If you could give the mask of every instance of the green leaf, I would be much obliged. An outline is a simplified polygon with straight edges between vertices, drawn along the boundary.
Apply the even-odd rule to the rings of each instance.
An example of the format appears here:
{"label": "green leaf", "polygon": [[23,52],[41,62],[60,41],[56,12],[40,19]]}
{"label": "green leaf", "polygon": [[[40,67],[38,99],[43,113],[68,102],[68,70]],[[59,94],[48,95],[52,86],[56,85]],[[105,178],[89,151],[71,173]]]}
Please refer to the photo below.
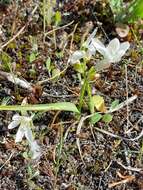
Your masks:
{"label": "green leaf", "polygon": [[75,104],[68,102],[61,102],[57,103],[45,104],[41,104],[29,105],[31,104],[26,105],[22,106],[24,105],[0,105],[0,111],[42,111],[57,110],[70,111],[74,112],[79,113],[79,112],[76,106],[75,105]]}
{"label": "green leaf", "polygon": [[57,51],[55,54],[58,59],[59,57],[59,59],[63,58],[63,54],[64,56],[63,51]]}
{"label": "green leaf", "polygon": [[94,100],[92,96],[89,100],[89,105],[90,111],[92,114],[96,111],[95,110]]}
{"label": "green leaf", "polygon": [[29,62],[32,63],[36,58],[36,54],[35,53],[31,53],[29,57]]}
{"label": "green leaf", "polygon": [[51,71],[51,58],[49,56],[48,59],[46,61],[46,67],[49,72]]}
{"label": "green leaf", "polygon": [[95,113],[91,118],[91,123],[94,124],[98,122],[102,117],[102,115],[98,113]]}
{"label": "green leaf", "polygon": [[32,178],[32,179],[38,176],[39,176],[39,171],[38,170],[34,172]]}
{"label": "green leaf", "polygon": [[11,64],[12,58],[9,56],[10,55],[5,52],[1,52],[0,55],[0,59],[2,63],[1,66],[4,71],[8,71],[8,72],[12,70],[12,65]]}
{"label": "green leaf", "polygon": [[113,116],[110,114],[105,114],[102,118],[102,120],[106,123],[108,123],[112,121]]}
{"label": "green leaf", "polygon": [[27,169],[28,171],[29,176],[31,177],[33,173],[32,167],[29,165]]}
{"label": "green leaf", "polygon": [[133,0],[124,7],[126,8],[123,8],[123,0],[110,0],[109,3],[113,13],[116,15],[116,20],[119,22],[126,22],[130,23],[131,21],[131,23],[139,19],[142,19],[143,17],[143,0]]}
{"label": "green leaf", "polygon": [[134,21],[140,18],[143,18],[143,0],[135,0],[134,2],[133,0],[133,4],[131,1],[129,8],[128,6],[128,10],[129,14],[125,17],[131,21]]}
{"label": "green leaf", "polygon": [[113,101],[111,105],[110,110],[115,109],[119,104],[119,99],[118,101],[117,99]]}
{"label": "green leaf", "polygon": [[60,76],[60,70],[57,68],[56,68],[52,70],[52,76],[53,80],[57,80]]}
{"label": "green leaf", "polygon": [[123,7],[123,0],[110,0],[109,3],[110,6],[113,13],[114,14],[118,14],[122,11]]}
{"label": "green leaf", "polygon": [[73,66],[75,70],[76,71],[80,73],[84,73],[84,67],[82,63],[75,63]]}
{"label": "green leaf", "polygon": [[56,11],[55,16],[55,24],[58,25],[61,21],[61,13],[62,12]]}
{"label": "green leaf", "polygon": [[29,158],[27,152],[23,152],[22,156],[26,159],[28,159]]}
{"label": "green leaf", "polygon": [[88,79],[91,81],[93,81],[95,78],[96,71],[94,66],[92,66],[88,72]]}

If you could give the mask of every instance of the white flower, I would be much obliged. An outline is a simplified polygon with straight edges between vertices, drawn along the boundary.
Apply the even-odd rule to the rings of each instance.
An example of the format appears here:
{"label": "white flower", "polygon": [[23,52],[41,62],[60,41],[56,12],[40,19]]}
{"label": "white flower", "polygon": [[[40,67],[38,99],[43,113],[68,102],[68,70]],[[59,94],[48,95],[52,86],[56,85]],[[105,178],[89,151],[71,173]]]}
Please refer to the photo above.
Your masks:
{"label": "white flower", "polygon": [[[12,129],[19,126],[19,128],[16,134],[16,137],[15,142],[21,142],[23,137],[24,137],[24,135],[30,144],[33,140],[32,130],[31,129],[33,126],[32,115],[31,117],[29,116],[28,115],[26,111],[21,111],[21,115],[22,113],[21,117],[19,114],[15,114],[12,118],[13,121],[7,126],[9,127],[7,128]],[[27,103],[27,98],[24,98],[21,104],[22,105],[26,105]]]}
{"label": "white flower", "polygon": [[96,51],[96,49],[92,41],[92,40],[94,37],[97,31],[97,30],[96,28],[93,32],[87,39],[84,43],[83,46],[85,49],[88,49],[86,50],[78,50],[73,53],[69,58],[68,62],[73,63],[71,64],[79,63],[81,58],[85,59],[84,58],[90,59],[91,57],[91,56],[95,55]]}
{"label": "white flower", "polygon": [[[41,153],[40,147],[34,139],[32,132],[33,124],[33,116],[28,116],[28,113],[25,111],[21,111],[21,117],[19,114],[15,114],[12,118],[13,121],[7,126],[9,127],[7,128],[12,129],[19,126],[18,130],[16,134],[15,142],[18,143],[16,142],[21,142],[23,138],[23,137],[27,137],[26,138],[29,144],[31,153],[32,153],[32,158],[35,159],[40,157]],[[22,105],[28,104],[27,103],[27,98],[25,98],[22,102],[21,106]]]}
{"label": "white flower", "polygon": [[17,114],[15,114],[12,119],[13,120],[8,126],[9,129],[12,129],[19,126],[19,128],[16,134],[16,137],[15,142],[21,142],[23,137],[24,137],[24,135],[30,144],[33,140],[33,137],[31,128],[32,124],[33,126],[32,117],[26,116],[21,116]]}
{"label": "white flower", "polygon": [[101,44],[101,41],[97,39],[92,39],[92,43],[97,50],[98,52],[102,54],[104,58],[104,62],[107,61],[108,63],[112,63],[119,62],[124,54],[125,54],[128,49],[130,45],[129,42],[126,42],[120,43],[118,39],[116,38],[112,40],[111,40],[109,44],[108,44],[106,48],[102,42]]}
{"label": "white flower", "polygon": [[8,126],[9,129],[12,129],[19,126],[18,130],[16,134],[15,142],[18,143],[16,142],[21,142],[23,137],[25,136],[28,141],[30,148],[30,150],[32,154],[32,158],[34,159],[39,158],[41,154],[41,150],[40,147],[34,139],[32,132],[33,123],[32,118],[33,117],[25,116],[20,116],[19,114],[15,114],[12,119],[13,120]]}

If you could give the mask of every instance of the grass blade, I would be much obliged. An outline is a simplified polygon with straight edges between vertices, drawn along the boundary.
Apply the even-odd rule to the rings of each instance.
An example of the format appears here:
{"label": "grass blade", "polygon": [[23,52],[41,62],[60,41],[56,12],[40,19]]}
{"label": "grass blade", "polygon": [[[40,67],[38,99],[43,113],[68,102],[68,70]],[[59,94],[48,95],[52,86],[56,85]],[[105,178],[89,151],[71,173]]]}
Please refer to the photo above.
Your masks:
{"label": "grass blade", "polygon": [[75,105],[75,104],[68,102],[61,102],[57,103],[44,104],[40,104],[30,105],[31,104],[26,105],[22,106],[24,105],[0,105],[0,111],[42,111],[57,110],[70,111],[74,112],[79,113],[79,112],[76,106]]}

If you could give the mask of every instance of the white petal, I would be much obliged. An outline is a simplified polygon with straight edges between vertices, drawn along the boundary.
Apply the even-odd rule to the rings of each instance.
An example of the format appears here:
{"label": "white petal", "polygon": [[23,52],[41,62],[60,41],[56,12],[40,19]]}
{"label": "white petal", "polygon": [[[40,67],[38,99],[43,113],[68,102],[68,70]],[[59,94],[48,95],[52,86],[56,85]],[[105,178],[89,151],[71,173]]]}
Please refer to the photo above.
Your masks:
{"label": "white petal", "polygon": [[125,42],[123,43],[122,43],[118,52],[115,56],[114,58],[114,62],[119,62],[120,61],[122,57],[125,53],[129,47],[130,46],[129,42]]}
{"label": "white petal", "polygon": [[23,105],[23,106],[27,104],[27,97],[23,99],[21,105]]}
{"label": "white petal", "polygon": [[40,157],[41,153],[41,151],[40,146],[36,143],[38,142],[34,141],[30,144],[31,149],[30,149],[32,153],[32,158],[35,159],[39,157]]}
{"label": "white petal", "polygon": [[116,38],[112,40],[111,40],[108,46],[107,47],[107,52],[108,50],[109,54],[114,55],[117,53],[118,53],[118,51],[120,47],[120,43],[118,39]]}
{"label": "white petal", "polygon": [[101,71],[110,67],[111,63],[109,62],[107,61],[109,60],[105,60],[105,59],[101,61],[97,63],[96,62],[95,68],[97,72]]}
{"label": "white petal", "polygon": [[121,61],[121,58],[119,54],[118,54],[113,58],[111,63],[117,63]]}
{"label": "white petal", "polygon": [[93,44],[92,42],[88,47],[88,51],[87,52],[88,56],[92,56],[95,55],[96,51],[96,49],[94,45]]}
{"label": "white petal", "polygon": [[99,28],[95,28],[94,30],[87,39],[85,43],[86,46],[90,46],[88,45],[90,44],[92,40],[95,36],[97,32],[97,29]]}
{"label": "white petal", "polygon": [[114,59],[113,63],[114,62],[118,62],[121,61],[122,56],[126,53],[125,52],[121,50],[120,50]]}
{"label": "white petal", "polygon": [[124,42],[122,43],[121,43],[119,51],[120,51],[124,52],[122,54],[120,53],[122,57],[124,55],[127,50],[128,50],[130,46],[129,42]]}
{"label": "white petal", "polygon": [[31,143],[33,140],[33,136],[31,128],[28,126],[26,126],[25,129],[25,136],[29,143]]}
{"label": "white petal", "polygon": [[120,62],[123,55],[124,55],[124,51],[119,51],[117,55],[116,54],[116,58],[115,56],[113,60],[114,63],[119,62]]}
{"label": "white petal", "polygon": [[21,116],[19,114],[15,114],[14,116],[13,114],[12,120],[21,120]]}
{"label": "white petal", "polygon": [[21,142],[23,137],[24,137],[24,131],[22,127],[19,127],[19,128],[16,134],[15,142]]}
{"label": "white petal", "polygon": [[17,121],[13,121],[8,125],[8,129],[12,129],[16,127],[20,124],[20,121],[18,119]]}
{"label": "white petal", "polygon": [[104,56],[107,55],[108,52],[107,51],[103,43],[101,43],[101,41],[97,39],[93,39],[92,42],[92,43],[95,47],[99,53],[100,53]]}
{"label": "white petal", "polygon": [[74,64],[75,63],[77,63],[80,59],[85,57],[85,51],[76,51],[70,56],[69,61]]}

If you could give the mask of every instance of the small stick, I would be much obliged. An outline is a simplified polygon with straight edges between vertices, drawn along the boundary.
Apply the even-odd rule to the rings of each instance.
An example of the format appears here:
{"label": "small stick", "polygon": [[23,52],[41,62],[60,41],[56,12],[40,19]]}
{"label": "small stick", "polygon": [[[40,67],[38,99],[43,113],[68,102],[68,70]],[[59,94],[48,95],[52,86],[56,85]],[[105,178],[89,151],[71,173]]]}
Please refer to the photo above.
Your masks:
{"label": "small stick", "polygon": [[[125,70],[126,84],[126,99],[128,103],[128,93],[129,95],[128,90],[128,72],[127,68],[128,70],[126,63],[125,66]],[[129,107],[127,102],[127,120],[126,133],[127,133],[129,126]]]}
{"label": "small stick", "polygon": [[130,166],[126,166],[122,164],[122,163],[117,161],[117,165],[118,164],[126,170],[134,171],[135,172],[139,172],[143,171],[143,168],[135,168]]}
{"label": "small stick", "polygon": [[55,31],[63,29],[67,27],[68,26],[69,26],[75,22],[73,21],[71,21],[71,22],[67,24],[57,28],[55,28],[51,30],[46,33],[45,32],[45,36],[50,34],[54,32]]}
{"label": "small stick", "polygon": [[84,158],[83,160],[82,152],[80,147],[80,143],[79,136],[81,129],[82,126],[84,121],[85,121],[85,117],[82,117],[77,127],[76,135],[77,137],[76,138],[76,142],[79,152],[81,159],[84,165],[85,165]]}
{"label": "small stick", "polygon": [[137,99],[137,95],[135,95],[133,96],[129,98],[128,97],[128,102],[127,100],[123,102],[113,109],[111,109],[105,113],[112,113],[116,111],[117,111],[122,108],[128,104],[132,102],[136,99]]}
{"label": "small stick", "polygon": [[62,70],[62,71],[50,78],[40,81],[37,82],[38,85],[43,85],[50,81],[54,79],[62,74],[65,74],[63,73],[67,70],[68,66],[68,64],[65,68],[65,69]]}
{"label": "small stick", "polygon": [[10,155],[9,157],[5,162],[0,168],[0,170],[7,164],[15,153],[15,151],[13,151]]}
{"label": "small stick", "polygon": [[17,85],[30,91],[34,90],[33,89],[33,88],[30,83],[25,80],[19,79],[19,78],[14,76],[11,74],[6,72],[0,71],[0,75],[4,78],[5,78],[9,81]]}
{"label": "small stick", "polygon": [[70,52],[72,49],[73,42],[74,38],[74,35],[78,25],[78,23],[77,23],[74,28],[73,32],[72,32],[71,37],[70,48]]}

